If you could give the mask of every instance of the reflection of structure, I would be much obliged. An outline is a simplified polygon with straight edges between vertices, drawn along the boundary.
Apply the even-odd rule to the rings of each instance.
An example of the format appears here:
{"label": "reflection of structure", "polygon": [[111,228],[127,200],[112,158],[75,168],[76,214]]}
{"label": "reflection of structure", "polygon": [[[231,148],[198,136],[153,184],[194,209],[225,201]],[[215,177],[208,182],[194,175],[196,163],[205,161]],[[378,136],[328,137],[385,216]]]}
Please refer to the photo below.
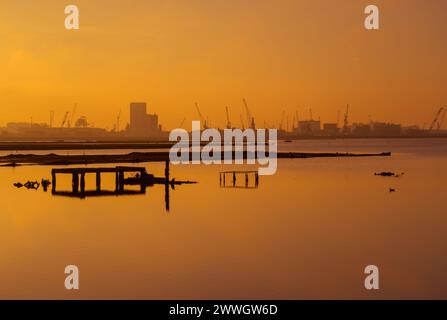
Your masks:
{"label": "reflection of structure", "polygon": [[[71,197],[83,199],[87,197],[112,196],[132,195],[145,194],[147,187],[157,184],[165,185],[165,204],[167,212],[170,208],[169,199],[170,186],[173,190],[175,185],[196,183],[189,181],[180,181],[170,180],[169,175],[169,161],[166,161],[165,173],[165,177],[157,177],[147,173],[145,167],[129,167],[101,168],[65,168],[52,170],[52,195]],[[58,174],[67,174],[72,175],[72,191],[57,191],[57,178]],[[115,173],[115,190],[103,190],[101,182],[101,173]],[[96,188],[93,190],[86,190],[86,174],[95,174],[96,178]],[[130,185],[139,186],[139,190],[129,190],[124,187]],[[135,176],[126,177],[126,174],[132,174]]]}
{"label": "reflection of structure", "polygon": [[[254,189],[258,188],[259,182],[259,178],[258,171],[225,171],[220,173],[220,187],[225,188],[237,188]],[[244,185],[238,184],[238,176],[240,180],[243,177]]]}

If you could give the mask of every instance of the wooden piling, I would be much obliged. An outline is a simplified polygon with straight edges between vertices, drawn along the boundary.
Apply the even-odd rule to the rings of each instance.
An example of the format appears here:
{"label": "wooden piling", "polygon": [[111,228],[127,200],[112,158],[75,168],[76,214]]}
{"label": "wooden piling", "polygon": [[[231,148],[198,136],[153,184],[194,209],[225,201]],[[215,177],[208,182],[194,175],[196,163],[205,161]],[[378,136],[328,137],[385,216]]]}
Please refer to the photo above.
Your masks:
{"label": "wooden piling", "polygon": [[72,176],[72,189],[73,193],[78,193],[79,189],[79,177],[78,173],[73,173]]}
{"label": "wooden piling", "polygon": [[53,170],[52,172],[52,192],[55,192],[56,190],[56,174]]}
{"label": "wooden piling", "polygon": [[96,190],[99,192],[101,189],[101,174],[102,173],[98,172],[96,174]]}
{"label": "wooden piling", "polygon": [[81,174],[80,185],[80,191],[81,193],[85,193],[85,173],[81,173],[80,176]]}

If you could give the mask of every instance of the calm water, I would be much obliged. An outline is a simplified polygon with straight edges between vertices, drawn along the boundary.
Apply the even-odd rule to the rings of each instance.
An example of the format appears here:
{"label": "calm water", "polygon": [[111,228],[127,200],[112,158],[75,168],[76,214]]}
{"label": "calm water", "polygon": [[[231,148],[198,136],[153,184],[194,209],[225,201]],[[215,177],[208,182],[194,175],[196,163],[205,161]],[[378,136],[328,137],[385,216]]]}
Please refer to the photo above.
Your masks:
{"label": "calm water", "polygon": [[[199,184],[178,186],[169,192],[170,211],[166,210],[165,186],[160,185],[148,188],[145,195],[79,199],[52,196],[49,192],[13,188],[13,182],[50,178],[51,167],[32,166],[0,169],[1,212],[0,217],[0,298],[136,298],[140,299],[253,298],[276,298],[299,299],[322,298],[447,298],[447,205],[445,196],[447,177],[447,139],[399,139],[395,140],[349,140],[303,141],[280,145],[280,149],[289,151],[394,152],[393,157],[279,160],[277,175],[261,178],[258,189],[220,188],[219,171],[231,169],[226,166],[171,166],[171,176],[179,180],[197,180]],[[370,263],[380,267],[380,291],[365,292],[363,268]],[[64,289],[64,267],[71,263],[80,268],[80,289],[77,293]],[[373,176],[376,171],[406,172],[400,179]],[[165,167],[149,163],[147,170],[161,176]],[[58,186],[69,188],[70,181],[62,178]],[[106,177],[103,183],[112,185],[113,177]],[[94,179],[88,178],[87,186],[94,187]],[[389,193],[389,187],[396,188],[396,193]]]}

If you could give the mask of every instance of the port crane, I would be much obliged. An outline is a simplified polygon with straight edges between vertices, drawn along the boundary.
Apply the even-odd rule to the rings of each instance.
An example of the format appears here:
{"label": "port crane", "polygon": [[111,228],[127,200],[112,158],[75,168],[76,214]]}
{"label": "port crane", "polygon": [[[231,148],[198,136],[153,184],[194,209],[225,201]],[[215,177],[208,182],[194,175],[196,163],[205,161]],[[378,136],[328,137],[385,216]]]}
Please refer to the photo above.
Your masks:
{"label": "port crane", "polygon": [[344,116],[344,120],[343,133],[346,134],[348,133],[349,129],[349,103],[346,108],[346,111]]}
{"label": "port crane", "polygon": [[205,119],[200,111],[197,101],[195,104],[197,112],[199,116],[199,118],[202,124],[204,130],[206,130],[208,128],[207,124],[207,120]]}
{"label": "port crane", "polygon": [[431,124],[429,128],[429,131],[433,131],[433,129],[440,130],[442,126],[445,116],[446,109],[443,107],[441,107],[436,114],[434,119]]}
{"label": "port crane", "polygon": [[295,112],[296,118],[296,124],[295,122],[296,126],[295,126],[298,130],[299,126],[299,117],[297,109]]}
{"label": "port crane", "polygon": [[231,128],[231,123],[229,113],[228,107],[226,107],[226,112],[227,122],[226,127],[227,129],[231,129],[232,127]]}
{"label": "port crane", "polygon": [[279,126],[279,130],[281,130],[282,132],[283,128],[284,120],[285,116],[285,112],[284,109],[282,115],[281,120]]}
{"label": "port crane", "polygon": [[438,122],[438,130],[440,130],[443,124],[445,117],[446,111],[447,111],[445,107],[443,113],[441,116]]}
{"label": "port crane", "polygon": [[120,130],[120,124],[121,114],[121,110],[120,108],[118,115],[117,114],[116,127],[116,131],[119,132]]}
{"label": "port crane", "polygon": [[67,111],[64,116],[63,120],[60,127],[62,129],[64,126],[66,124],[69,113],[68,111]]}
{"label": "port crane", "polygon": [[50,113],[50,128],[54,127],[53,126],[54,118],[54,110],[51,110]]}
{"label": "port crane", "polygon": [[184,118],[183,119],[179,125],[178,128],[182,128],[182,127],[184,124],[186,120],[186,117]]}
{"label": "port crane", "polygon": [[77,111],[77,103],[75,103],[73,109],[70,119],[68,122],[68,127],[70,128],[73,123],[74,123],[76,111]]}
{"label": "port crane", "polygon": [[248,127],[254,130],[256,126],[255,125],[254,117],[252,115],[248,107],[248,105],[246,100],[244,97],[243,102],[246,112],[247,121]]}
{"label": "port crane", "polygon": [[244,130],[245,130],[245,127],[242,115],[240,115],[241,129]]}

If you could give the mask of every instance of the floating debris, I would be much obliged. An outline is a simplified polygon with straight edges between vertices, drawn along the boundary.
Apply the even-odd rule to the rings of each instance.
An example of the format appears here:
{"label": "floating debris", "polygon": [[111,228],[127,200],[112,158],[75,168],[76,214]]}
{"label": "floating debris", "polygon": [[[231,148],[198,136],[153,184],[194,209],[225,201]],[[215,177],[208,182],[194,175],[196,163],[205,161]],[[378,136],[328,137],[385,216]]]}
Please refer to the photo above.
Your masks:
{"label": "floating debris", "polygon": [[44,179],[42,179],[40,184],[38,181],[28,181],[25,183],[17,182],[13,184],[14,187],[19,188],[26,187],[24,188],[38,190],[41,185],[46,193],[47,190],[49,185],[51,185],[51,184],[50,180]]}
{"label": "floating debris", "polygon": [[373,174],[376,176],[392,177],[396,177],[397,178],[403,176],[404,174],[403,172],[399,174],[393,173],[395,172],[391,172],[383,171],[385,172],[380,172]]}
{"label": "floating debris", "polygon": [[38,190],[40,186],[40,183],[36,181],[27,181],[27,182],[23,184],[19,182],[13,184],[16,188],[20,188],[24,187],[28,189],[31,189]]}
{"label": "floating debris", "polygon": [[50,180],[46,179],[42,179],[41,182],[42,187],[45,193],[46,191],[47,193],[48,188],[51,184]]}
{"label": "floating debris", "polygon": [[25,188],[30,189],[38,190],[40,186],[40,183],[36,181],[29,181],[24,184]]}

